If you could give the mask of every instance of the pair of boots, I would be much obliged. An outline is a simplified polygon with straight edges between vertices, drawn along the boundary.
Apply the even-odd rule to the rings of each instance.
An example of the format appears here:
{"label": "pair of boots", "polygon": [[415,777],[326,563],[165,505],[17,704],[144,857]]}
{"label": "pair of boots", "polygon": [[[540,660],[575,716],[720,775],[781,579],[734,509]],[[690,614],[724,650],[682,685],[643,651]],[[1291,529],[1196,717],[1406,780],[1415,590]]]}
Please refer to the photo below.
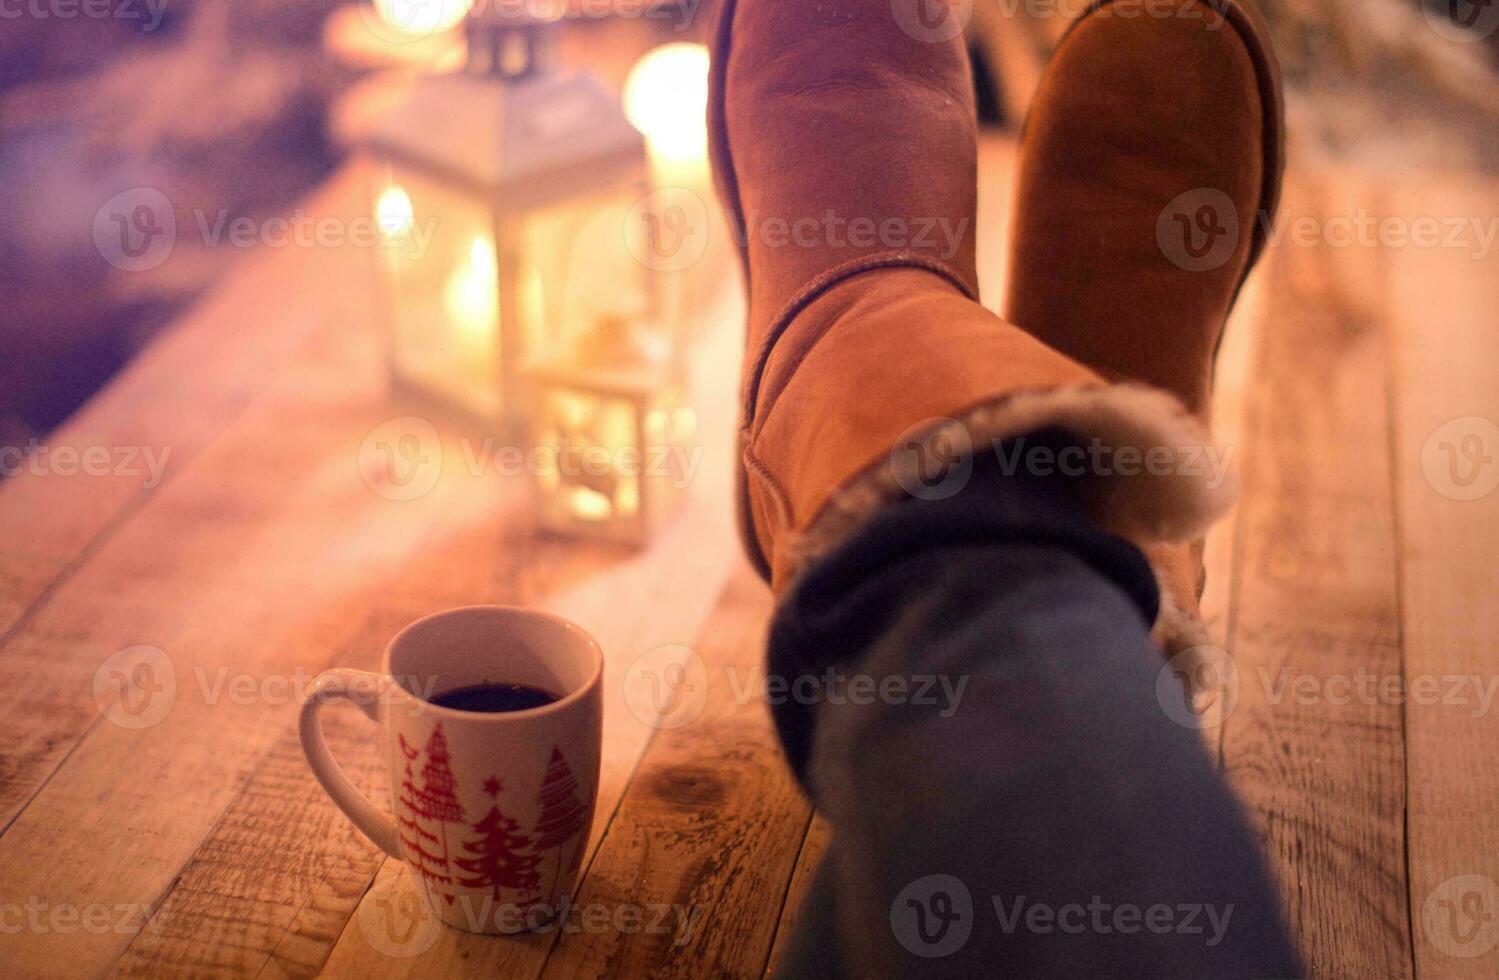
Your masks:
{"label": "pair of boots", "polygon": [[740,514],[745,546],[778,593],[878,508],[905,497],[955,494],[973,456],[1040,429],[1064,429],[1076,439],[1080,453],[1068,459],[1022,456],[1019,464],[1076,471],[1092,518],[1150,555],[1163,593],[1154,637],[1169,657],[1205,642],[1197,605],[1202,583],[1201,535],[1232,504],[1233,488],[1208,466],[1208,412],[1214,356],[1230,306],[1263,247],[1280,188],[1283,125],[1278,73],[1265,30],[1246,0],[1101,0],[1067,32],[1039,86],[1021,146],[1006,319],[980,306],[975,262],[977,161],[974,93],[961,30],[942,30],[923,0],[722,0],[715,34],[709,118],[712,157],[720,198],[737,228],[749,297],[748,347],[742,387]]}

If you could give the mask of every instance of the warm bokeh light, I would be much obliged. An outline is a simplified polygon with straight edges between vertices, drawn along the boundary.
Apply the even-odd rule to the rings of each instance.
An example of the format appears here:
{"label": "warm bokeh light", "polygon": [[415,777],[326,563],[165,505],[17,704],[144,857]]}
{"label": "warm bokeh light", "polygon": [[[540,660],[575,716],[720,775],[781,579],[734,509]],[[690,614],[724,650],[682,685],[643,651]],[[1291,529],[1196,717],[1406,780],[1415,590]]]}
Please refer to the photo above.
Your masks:
{"label": "warm bokeh light", "polygon": [[446,285],[444,297],[445,310],[467,341],[480,349],[488,349],[493,343],[493,333],[498,319],[497,264],[495,246],[490,239],[480,236],[471,241],[468,261],[460,265],[451,275]]}
{"label": "warm bokeh light", "polygon": [[664,45],[649,52],[631,69],[625,85],[624,96],[625,112],[631,123],[644,134],[654,156],[674,161],[705,158],[707,138],[705,119],[708,89],[709,53],[704,45],[683,42]]}
{"label": "warm bokeh light", "polygon": [[402,235],[410,231],[414,223],[414,207],[410,196],[401,186],[392,184],[386,187],[378,197],[376,207],[376,221],[385,237],[392,238]]}
{"label": "warm bokeh light", "polygon": [[458,25],[466,17],[473,5],[473,0],[373,0],[374,6],[383,22],[397,31],[415,36],[427,36],[446,31]]}

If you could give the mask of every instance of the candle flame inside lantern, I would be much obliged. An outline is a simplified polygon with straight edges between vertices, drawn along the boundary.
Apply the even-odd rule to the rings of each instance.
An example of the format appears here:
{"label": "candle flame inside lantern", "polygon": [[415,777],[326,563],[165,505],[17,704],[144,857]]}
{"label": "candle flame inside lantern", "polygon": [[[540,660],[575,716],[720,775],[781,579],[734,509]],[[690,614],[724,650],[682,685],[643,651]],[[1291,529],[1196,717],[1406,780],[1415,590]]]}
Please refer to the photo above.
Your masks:
{"label": "candle flame inside lantern", "polygon": [[410,231],[414,224],[414,208],[411,198],[401,186],[392,184],[386,187],[378,197],[376,207],[376,221],[386,239],[402,236]]}
{"label": "candle flame inside lantern", "polygon": [[374,6],[382,21],[397,31],[414,36],[428,36],[451,29],[459,24],[468,14],[473,5],[473,0],[373,0]]}
{"label": "candle flame inside lantern", "polygon": [[470,344],[479,349],[485,349],[491,344],[497,321],[498,283],[497,258],[494,243],[484,236],[477,236],[471,242],[467,260],[451,273],[444,289],[444,304],[447,313]]}

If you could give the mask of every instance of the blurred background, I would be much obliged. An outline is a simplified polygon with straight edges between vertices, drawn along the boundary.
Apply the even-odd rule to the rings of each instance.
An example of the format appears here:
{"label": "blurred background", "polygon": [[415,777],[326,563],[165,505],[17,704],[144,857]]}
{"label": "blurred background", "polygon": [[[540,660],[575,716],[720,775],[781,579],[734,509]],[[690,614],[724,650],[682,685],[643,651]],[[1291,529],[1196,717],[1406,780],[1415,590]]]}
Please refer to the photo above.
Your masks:
{"label": "blurred background", "polygon": [[[415,144],[439,145],[441,121],[397,112],[424,79],[463,70],[472,35],[464,28],[470,0],[8,0],[0,9],[0,445],[23,448],[58,425],[222,276],[247,249],[221,246],[226,221],[292,216],[302,200],[397,119]],[[1481,0],[1264,0],[1292,86],[1291,131],[1299,153],[1399,173],[1430,165],[1492,172],[1499,161],[1499,5]],[[633,71],[638,90],[626,111],[647,136],[658,186],[665,166],[686,167],[666,180],[707,193],[698,126],[706,51],[712,0],[479,0],[507,16],[518,11],[550,18],[558,66],[587,70],[610,96],[623,99]],[[965,0],[947,5],[966,12],[984,123],[1000,129],[1018,125],[1047,54],[1071,12],[1067,1]],[[142,188],[159,191],[176,215],[176,244],[160,262],[113,255],[101,210],[117,195]],[[401,232],[400,198],[386,198],[381,231]],[[128,196],[114,206],[115,219],[156,218]],[[469,110],[481,116],[491,104],[475,95]],[[150,223],[121,229],[149,233]]]}

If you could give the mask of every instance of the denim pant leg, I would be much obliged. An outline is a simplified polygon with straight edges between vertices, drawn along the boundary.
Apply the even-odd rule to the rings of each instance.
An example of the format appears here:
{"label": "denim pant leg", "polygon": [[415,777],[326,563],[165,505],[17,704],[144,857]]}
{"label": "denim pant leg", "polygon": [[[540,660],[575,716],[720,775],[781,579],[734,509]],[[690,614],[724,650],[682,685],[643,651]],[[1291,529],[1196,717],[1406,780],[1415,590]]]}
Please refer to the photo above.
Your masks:
{"label": "denim pant leg", "polygon": [[965,488],[947,500],[914,500],[890,506],[806,575],[782,602],[771,631],[770,673],[790,678],[816,675],[820,699],[789,698],[772,709],[789,760],[835,832],[781,966],[788,977],[1156,977],[1209,978],[1302,976],[1256,842],[1197,732],[1183,725],[1180,687],[1156,684],[1165,662],[1147,636],[1159,597],[1149,568],[1138,550],[1089,524],[1065,480],[1005,474],[982,462]]}

